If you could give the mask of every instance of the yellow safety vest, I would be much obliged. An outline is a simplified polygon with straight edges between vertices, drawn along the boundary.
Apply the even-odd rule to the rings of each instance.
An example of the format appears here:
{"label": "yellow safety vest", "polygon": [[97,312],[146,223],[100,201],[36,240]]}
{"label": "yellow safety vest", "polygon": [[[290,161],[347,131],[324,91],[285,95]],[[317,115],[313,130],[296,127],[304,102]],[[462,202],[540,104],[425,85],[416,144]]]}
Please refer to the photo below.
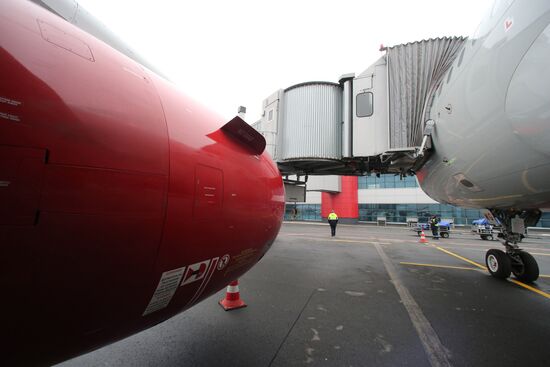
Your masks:
{"label": "yellow safety vest", "polygon": [[334,213],[330,213],[328,216],[328,220],[337,220],[338,218],[338,216]]}

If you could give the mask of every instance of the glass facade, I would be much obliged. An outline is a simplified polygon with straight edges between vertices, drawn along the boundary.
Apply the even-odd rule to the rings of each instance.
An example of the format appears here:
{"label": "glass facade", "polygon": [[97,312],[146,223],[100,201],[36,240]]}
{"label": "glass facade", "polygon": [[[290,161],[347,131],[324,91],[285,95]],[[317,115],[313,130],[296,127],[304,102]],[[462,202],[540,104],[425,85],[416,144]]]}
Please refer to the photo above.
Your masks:
{"label": "glass facade", "polygon": [[[359,221],[375,222],[379,216],[385,216],[388,222],[401,223],[406,223],[406,217],[417,217],[420,222],[427,222],[430,215],[436,215],[442,218],[453,218],[455,225],[470,225],[472,221],[483,217],[481,211],[477,209],[462,208],[445,204],[365,204],[359,203]],[[394,188],[414,188],[419,187],[415,176],[408,176],[401,179],[399,175],[394,175],[388,174],[377,177],[375,175],[358,177],[358,189],[365,189]],[[312,221],[321,221],[321,204],[300,204],[288,203],[286,207],[285,216],[285,220]],[[550,211],[542,214],[537,227],[550,227]]]}
{"label": "glass facade", "polygon": [[394,188],[414,188],[419,187],[415,176],[406,176],[401,179],[399,175],[394,175],[388,174],[386,175],[381,175],[378,177],[375,175],[358,177],[358,189]]}
{"label": "glass facade", "polygon": [[546,213],[542,213],[541,220],[540,218],[538,225],[537,223],[537,227],[550,227],[550,212],[544,212]]}
{"label": "glass facade", "polygon": [[[469,209],[456,207],[444,204],[359,204],[359,221],[366,221],[375,222],[378,216],[386,216],[388,222],[401,223],[406,223],[406,217],[417,217],[420,222],[428,222],[428,218],[432,215],[436,215],[442,218],[453,218],[456,225],[471,225],[472,221],[483,217],[479,209]],[[294,220],[301,221],[321,221],[321,204],[286,204],[285,220],[290,221]],[[542,214],[537,227],[550,227],[550,211]],[[298,210],[293,213],[293,209]]]}
{"label": "glass facade", "polygon": [[321,221],[321,204],[293,204],[287,204],[285,210],[285,218],[283,219],[290,221],[294,220],[303,221]]}
{"label": "glass facade", "polygon": [[435,215],[441,218],[450,218],[454,219],[454,223],[458,225],[469,225],[474,220],[481,218],[482,216],[479,209],[466,209],[444,204],[359,204],[359,221],[376,221],[378,216],[385,216],[388,222],[406,223],[406,217],[417,217],[419,222],[428,222],[429,217]]}

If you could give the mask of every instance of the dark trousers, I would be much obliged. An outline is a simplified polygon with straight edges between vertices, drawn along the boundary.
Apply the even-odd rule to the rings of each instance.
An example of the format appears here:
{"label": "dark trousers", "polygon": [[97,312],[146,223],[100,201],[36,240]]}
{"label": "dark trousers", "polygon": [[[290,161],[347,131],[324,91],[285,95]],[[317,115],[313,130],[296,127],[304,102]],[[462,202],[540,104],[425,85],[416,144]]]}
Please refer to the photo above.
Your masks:
{"label": "dark trousers", "polygon": [[436,239],[439,237],[438,231],[438,227],[437,226],[433,226],[431,227],[433,238]]}
{"label": "dark trousers", "polygon": [[335,236],[337,223],[338,223],[338,220],[331,220],[327,221],[329,222],[331,229],[331,236]]}

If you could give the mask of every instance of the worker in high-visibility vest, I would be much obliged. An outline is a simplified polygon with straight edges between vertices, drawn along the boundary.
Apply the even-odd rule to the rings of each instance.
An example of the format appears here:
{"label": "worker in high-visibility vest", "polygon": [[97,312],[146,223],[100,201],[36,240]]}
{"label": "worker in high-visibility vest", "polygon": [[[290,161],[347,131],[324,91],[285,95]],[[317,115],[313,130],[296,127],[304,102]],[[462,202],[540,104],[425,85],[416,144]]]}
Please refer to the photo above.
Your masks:
{"label": "worker in high-visibility vest", "polygon": [[435,215],[433,215],[430,220],[430,227],[432,231],[433,239],[439,239],[439,218]]}
{"label": "worker in high-visibility vest", "polygon": [[332,209],[328,216],[328,221],[330,225],[331,231],[331,236],[334,237],[336,233],[336,228],[338,221],[338,217],[334,211]]}

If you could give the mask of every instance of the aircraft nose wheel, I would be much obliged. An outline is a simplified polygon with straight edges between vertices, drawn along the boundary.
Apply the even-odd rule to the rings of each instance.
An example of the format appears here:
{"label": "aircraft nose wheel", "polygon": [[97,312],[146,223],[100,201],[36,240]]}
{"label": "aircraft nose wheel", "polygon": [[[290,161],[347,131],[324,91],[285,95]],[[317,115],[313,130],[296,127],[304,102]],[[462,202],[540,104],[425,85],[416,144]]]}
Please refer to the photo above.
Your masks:
{"label": "aircraft nose wheel", "polygon": [[528,282],[533,282],[538,279],[539,275],[539,269],[538,265],[536,261],[532,255],[523,251],[519,251],[512,255],[511,254],[512,264],[512,271],[516,278],[521,281]]}
{"label": "aircraft nose wheel", "polygon": [[511,261],[509,257],[503,251],[496,249],[489,249],[486,254],[485,260],[487,268],[491,275],[497,278],[501,279],[505,279],[509,277],[512,269],[511,265]]}
{"label": "aircraft nose wheel", "polygon": [[500,279],[504,279],[509,277],[512,272],[518,280],[525,282],[533,282],[539,278],[539,270],[537,262],[531,254],[519,250],[508,254],[503,251],[496,249],[490,249],[486,254],[485,260],[487,268],[491,275]]}
{"label": "aircraft nose wheel", "polygon": [[491,218],[490,219],[501,224],[501,230],[497,237],[502,239],[506,251],[491,249],[487,251],[485,259],[487,268],[492,276],[503,279],[509,277],[512,271],[518,280],[525,282],[533,282],[539,278],[539,269],[536,260],[528,253],[521,250],[517,244],[521,241],[524,236],[525,228],[536,225],[543,213],[538,209],[528,209],[524,210],[506,209],[489,209]]}

